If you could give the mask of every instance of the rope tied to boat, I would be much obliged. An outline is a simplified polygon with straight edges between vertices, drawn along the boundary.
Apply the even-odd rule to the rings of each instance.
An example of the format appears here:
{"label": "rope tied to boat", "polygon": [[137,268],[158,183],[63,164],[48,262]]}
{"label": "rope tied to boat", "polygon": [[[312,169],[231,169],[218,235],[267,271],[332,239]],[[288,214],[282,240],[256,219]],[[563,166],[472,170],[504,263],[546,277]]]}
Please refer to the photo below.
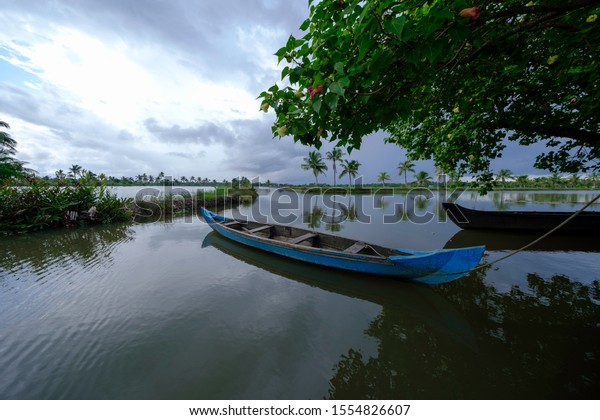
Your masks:
{"label": "rope tied to boat", "polygon": [[566,219],[558,225],[541,236],[518,249],[493,261],[481,264],[471,269],[460,272],[440,274],[438,276],[444,276],[461,274],[465,274],[486,268],[488,268],[521,252],[527,249],[541,241],[564,226],[584,211],[600,198],[600,194],[599,194],[581,208],[572,214]]}

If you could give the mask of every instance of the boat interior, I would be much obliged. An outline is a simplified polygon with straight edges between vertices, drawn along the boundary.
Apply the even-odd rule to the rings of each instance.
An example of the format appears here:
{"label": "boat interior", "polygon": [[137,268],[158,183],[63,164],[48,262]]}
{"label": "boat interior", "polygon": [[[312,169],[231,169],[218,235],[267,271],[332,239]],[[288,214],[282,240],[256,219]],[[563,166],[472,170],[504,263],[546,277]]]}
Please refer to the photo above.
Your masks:
{"label": "boat interior", "polygon": [[370,244],[363,242],[324,233],[311,231],[290,226],[264,224],[250,221],[246,222],[235,220],[220,222],[221,225],[229,229],[239,231],[261,238],[269,239],[286,244],[293,245],[297,245],[334,251],[357,255],[365,255],[386,258],[393,255],[411,255],[406,253],[388,248]]}

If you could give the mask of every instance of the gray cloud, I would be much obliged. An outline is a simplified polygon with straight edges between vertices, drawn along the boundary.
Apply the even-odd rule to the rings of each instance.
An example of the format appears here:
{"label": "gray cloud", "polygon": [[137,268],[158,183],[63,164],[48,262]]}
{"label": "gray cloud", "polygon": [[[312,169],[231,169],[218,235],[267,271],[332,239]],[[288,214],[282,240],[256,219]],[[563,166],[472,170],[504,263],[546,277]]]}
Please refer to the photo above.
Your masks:
{"label": "gray cloud", "polygon": [[[69,27],[74,27],[115,43],[124,41],[133,48],[151,44],[161,45],[172,52],[164,60],[177,60],[193,70],[211,76],[214,81],[225,80],[229,74],[243,71],[257,91],[265,87],[261,80],[262,75],[251,55],[239,50],[237,45],[238,30],[260,27],[280,33],[280,38],[272,45],[273,54],[292,32],[299,34],[298,27],[307,16],[308,8],[305,1],[269,0],[242,1],[236,0],[207,1],[117,0],[87,0],[56,2],[42,2],[35,0],[10,0],[3,5],[3,10],[19,13],[26,10],[29,18],[35,18],[38,25],[57,22]],[[268,40],[258,40],[263,43]]]}
{"label": "gray cloud", "polygon": [[273,179],[290,181],[298,179],[298,171],[302,156],[306,154],[306,147],[293,143],[289,138],[281,140],[273,138],[270,127],[271,123],[268,119],[247,121],[242,120],[233,122],[232,126],[237,134],[236,146],[229,149],[229,155],[223,164],[238,175],[251,176],[259,176],[264,179],[269,178]]}
{"label": "gray cloud", "polygon": [[235,141],[235,135],[230,129],[225,126],[209,122],[202,123],[195,127],[191,127],[183,128],[178,125],[173,125],[169,127],[161,126],[157,120],[153,118],[149,118],[144,121],[144,125],[148,131],[162,141],[169,143],[193,143],[206,145],[217,144],[225,144],[232,145]]}

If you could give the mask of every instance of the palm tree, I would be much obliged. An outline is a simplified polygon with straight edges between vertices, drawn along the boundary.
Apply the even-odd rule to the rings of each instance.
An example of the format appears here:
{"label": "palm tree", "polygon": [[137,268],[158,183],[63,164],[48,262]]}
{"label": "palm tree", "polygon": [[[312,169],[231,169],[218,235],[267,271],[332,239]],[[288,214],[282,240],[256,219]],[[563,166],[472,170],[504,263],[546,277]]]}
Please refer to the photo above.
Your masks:
{"label": "palm tree", "polygon": [[69,172],[74,179],[77,179],[77,174],[78,176],[81,172],[83,168],[79,165],[75,164],[73,164],[69,170]]}
{"label": "palm tree", "polygon": [[405,161],[400,163],[397,168],[401,177],[404,173],[405,185],[407,185],[407,173],[410,172],[415,173],[414,169],[415,165],[411,160],[407,160]]}
{"label": "palm tree", "polygon": [[419,186],[423,186],[427,185],[432,181],[432,177],[425,171],[419,171],[419,172],[415,174],[415,179],[417,183]]}
{"label": "palm tree", "polygon": [[358,170],[361,164],[358,161],[354,160],[343,160],[341,164],[343,170],[340,174],[339,176],[340,178],[345,175],[348,174],[349,178],[349,188],[351,187],[352,181],[352,177],[356,177],[358,174]]}
{"label": "palm tree", "polygon": [[316,185],[319,186],[318,179],[318,175],[324,173],[328,169],[327,166],[323,161],[322,157],[320,153],[316,151],[310,151],[308,157],[304,157],[304,164],[301,165],[302,169],[307,170],[312,170],[315,177]]}
{"label": "palm tree", "polygon": [[[16,153],[16,141],[7,133],[3,131],[0,131],[0,152],[7,155]],[[0,121],[0,127],[10,129],[9,124],[3,121]]]}
{"label": "palm tree", "polygon": [[55,172],[55,177],[56,175],[57,180],[64,180],[66,177],[66,175],[62,169],[59,170]]}
{"label": "palm tree", "polygon": [[551,184],[552,188],[554,188],[558,185],[560,185],[563,181],[563,180],[562,176],[558,173],[552,173],[552,174],[549,179],[549,180]]}
{"label": "palm tree", "polygon": [[449,184],[453,186],[458,184],[460,181],[460,176],[459,176],[457,171],[451,171],[447,174],[449,178]]}
{"label": "palm tree", "polygon": [[580,176],[577,174],[572,174],[570,177],[570,179],[572,183],[573,187],[577,187],[578,184],[580,180]]}
{"label": "palm tree", "polygon": [[[20,161],[12,157],[12,156],[16,154],[16,146],[17,142],[7,133],[3,131],[0,131],[0,180],[8,180],[12,178],[24,178],[28,175],[34,175],[35,171],[24,167],[25,162]],[[9,129],[10,128],[9,124],[3,121],[0,121],[0,127]]]}
{"label": "palm tree", "polygon": [[379,174],[377,179],[378,179],[379,182],[382,182],[382,185],[385,186],[385,181],[388,180],[388,181],[391,179],[389,174],[388,173],[384,171]]}
{"label": "palm tree", "polygon": [[435,172],[436,182],[437,180],[438,184],[442,184],[445,183],[446,179],[445,178],[446,174],[444,170],[441,167],[435,166]]}
{"label": "palm tree", "polygon": [[529,182],[528,175],[520,175],[516,177],[516,181],[519,186],[521,187],[525,187],[528,183]]}
{"label": "palm tree", "polygon": [[506,186],[506,182],[509,180],[514,179],[514,177],[512,171],[508,169],[500,169],[497,174],[496,176],[496,180],[501,182],[503,187],[505,188]]}
{"label": "palm tree", "polygon": [[336,162],[341,160],[341,159],[343,155],[344,154],[342,150],[338,148],[334,148],[334,149],[326,154],[326,159],[331,160],[332,162],[333,175],[334,185],[334,189],[336,186],[337,170],[336,166]]}

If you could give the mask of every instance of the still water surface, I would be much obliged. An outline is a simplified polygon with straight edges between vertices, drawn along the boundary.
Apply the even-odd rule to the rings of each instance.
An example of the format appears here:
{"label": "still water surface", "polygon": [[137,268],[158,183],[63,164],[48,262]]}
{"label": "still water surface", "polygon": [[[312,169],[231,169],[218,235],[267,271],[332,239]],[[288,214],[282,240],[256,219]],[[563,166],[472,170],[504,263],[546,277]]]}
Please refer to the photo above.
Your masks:
{"label": "still water surface", "polygon": [[[598,237],[556,236],[485,271],[475,273],[449,284],[430,287],[309,266],[250,249],[219,237],[195,216],[164,223],[104,226],[0,238],[0,399],[250,399],[393,398],[398,399],[495,398],[597,398],[600,393],[600,244]],[[251,206],[238,208],[234,213],[250,217],[297,216],[290,223],[391,246],[427,249],[485,244],[489,250],[488,261],[499,258],[536,237],[498,232],[475,233],[459,230],[439,213],[437,200],[408,197],[336,197],[334,210],[329,198],[302,196],[296,209],[290,210],[292,200],[286,192],[268,191]],[[478,208],[553,208],[575,210],[595,193],[507,193],[485,197],[463,194],[458,202]],[[407,220],[429,213],[433,220],[420,224]],[[370,215],[370,224],[360,220]]]}

